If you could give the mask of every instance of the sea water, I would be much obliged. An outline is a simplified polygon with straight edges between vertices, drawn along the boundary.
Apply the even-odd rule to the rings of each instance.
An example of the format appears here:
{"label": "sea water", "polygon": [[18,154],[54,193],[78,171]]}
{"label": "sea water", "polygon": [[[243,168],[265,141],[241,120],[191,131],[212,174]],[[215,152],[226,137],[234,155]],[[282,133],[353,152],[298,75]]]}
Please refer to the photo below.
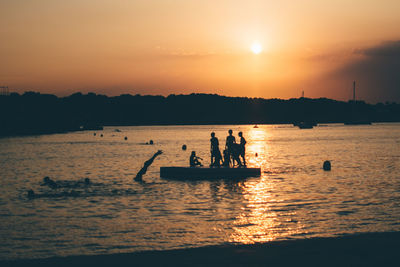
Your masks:
{"label": "sea water", "polygon": [[[291,125],[254,125],[106,127],[103,131],[87,131],[48,135],[4,138],[0,140],[0,259],[41,258],[55,256],[107,254],[151,250],[163,250],[227,244],[246,244],[279,240],[333,236],[366,232],[400,231],[400,123],[353,126],[334,124],[320,125],[311,129],[300,129]],[[210,162],[210,134],[213,130],[219,139],[222,151],[229,128],[233,130],[235,137],[240,130],[247,141],[246,156],[248,167],[262,167],[262,177],[233,180],[228,179],[185,181],[161,179],[159,173],[160,166],[188,166],[191,151],[195,151],[207,166]],[[56,181],[72,182],[90,178],[91,185],[73,188],[51,188],[41,185],[45,175]],[[156,158],[143,177],[143,183],[132,180],[144,164],[159,149],[164,153]],[[332,163],[332,171],[323,171],[322,166],[325,159]],[[29,200],[26,192],[31,188],[39,196]],[[146,145],[152,139],[155,145]],[[181,150],[184,143],[188,150]]]}

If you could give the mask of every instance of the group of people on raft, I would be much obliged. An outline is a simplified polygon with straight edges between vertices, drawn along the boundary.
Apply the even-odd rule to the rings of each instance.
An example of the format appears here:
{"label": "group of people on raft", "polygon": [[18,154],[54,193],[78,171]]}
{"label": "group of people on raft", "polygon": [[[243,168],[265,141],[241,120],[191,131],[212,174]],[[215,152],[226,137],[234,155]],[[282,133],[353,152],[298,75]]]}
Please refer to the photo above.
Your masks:
{"label": "group of people on raft", "polygon": [[[229,134],[226,139],[225,150],[224,148],[222,157],[219,147],[219,141],[214,132],[211,133],[211,140],[210,138],[211,148],[210,150],[211,154],[211,162],[210,167],[221,167],[219,166],[228,167],[236,167],[234,166],[242,167],[246,167],[245,153],[245,149],[246,141],[244,137],[242,132],[238,133],[240,139],[239,143],[236,142],[236,138],[233,135],[233,131],[230,129],[228,132]],[[196,156],[196,152],[192,151],[190,158],[190,167],[202,166],[201,161],[200,163],[201,158]]]}

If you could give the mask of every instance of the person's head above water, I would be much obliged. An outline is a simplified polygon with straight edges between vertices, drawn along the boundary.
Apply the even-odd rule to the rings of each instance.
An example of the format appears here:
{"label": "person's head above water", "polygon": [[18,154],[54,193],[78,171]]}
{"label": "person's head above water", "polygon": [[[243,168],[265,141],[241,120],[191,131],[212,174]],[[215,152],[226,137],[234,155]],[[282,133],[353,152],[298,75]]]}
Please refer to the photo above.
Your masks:
{"label": "person's head above water", "polygon": [[43,178],[43,181],[46,183],[50,182],[52,180],[47,176]]}
{"label": "person's head above water", "polygon": [[194,151],[192,151],[191,154],[193,156],[197,153]]}
{"label": "person's head above water", "polygon": [[239,132],[238,134],[241,138],[242,136],[242,132]]}
{"label": "person's head above water", "polygon": [[27,194],[28,198],[32,198],[35,197],[35,194],[33,190],[31,189],[27,191]]}
{"label": "person's head above water", "polygon": [[232,135],[233,131],[231,129],[227,132],[231,135]]}
{"label": "person's head above water", "polygon": [[211,137],[215,137],[215,133],[213,131],[211,134]]}

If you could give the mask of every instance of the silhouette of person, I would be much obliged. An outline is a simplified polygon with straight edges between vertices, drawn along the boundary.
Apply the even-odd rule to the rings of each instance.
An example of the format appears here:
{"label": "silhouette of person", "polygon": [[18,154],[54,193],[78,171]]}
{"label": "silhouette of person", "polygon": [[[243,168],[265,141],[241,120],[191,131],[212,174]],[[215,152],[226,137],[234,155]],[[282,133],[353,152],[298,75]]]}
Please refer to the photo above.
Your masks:
{"label": "silhouette of person", "polygon": [[46,185],[52,189],[55,189],[60,187],[59,184],[58,184],[53,180],[47,176],[43,178],[43,182],[42,186]]}
{"label": "silhouette of person", "polygon": [[222,157],[219,148],[219,142],[217,137],[215,137],[215,133],[213,132],[212,131],[210,141],[211,145],[210,149],[211,153],[211,162],[210,166],[220,166],[220,162]]}
{"label": "silhouette of person", "polygon": [[31,188],[29,191],[28,189],[27,196],[30,200],[31,199],[35,197],[35,193]]}
{"label": "silhouette of person", "polygon": [[225,148],[227,151],[231,159],[232,156],[233,158],[234,152],[234,144],[236,144],[236,140],[234,136],[232,135],[233,133],[234,132],[230,129],[228,132],[229,134],[226,139],[226,143]]}
{"label": "silhouette of person", "polygon": [[242,165],[241,161],[239,157],[240,151],[240,144],[234,143],[232,146],[232,151],[231,155],[233,168],[235,166],[235,162],[236,162],[238,166],[242,166]]}
{"label": "silhouette of person", "polygon": [[83,185],[85,186],[89,186],[91,183],[90,179],[89,178],[85,178],[83,181]]}
{"label": "silhouette of person", "polygon": [[243,161],[243,165],[246,166],[245,153],[245,146],[247,142],[246,141],[244,137],[243,138],[243,134],[244,133],[240,132],[238,134],[240,138],[239,152],[239,156],[241,157]]}
{"label": "silhouette of person", "polygon": [[144,165],[137,174],[135,178],[133,179],[136,181],[142,181],[142,177],[146,172],[148,168],[153,162],[155,158],[163,153],[162,150],[158,150],[151,158],[144,163]]}
{"label": "silhouette of person", "polygon": [[226,149],[224,150],[223,151],[223,166],[226,167],[230,167],[230,156],[227,149]]}
{"label": "silhouette of person", "polygon": [[194,151],[192,151],[191,154],[189,161],[190,161],[190,167],[193,167],[202,166],[201,162],[198,160],[201,160],[201,158],[196,156],[196,152]]}

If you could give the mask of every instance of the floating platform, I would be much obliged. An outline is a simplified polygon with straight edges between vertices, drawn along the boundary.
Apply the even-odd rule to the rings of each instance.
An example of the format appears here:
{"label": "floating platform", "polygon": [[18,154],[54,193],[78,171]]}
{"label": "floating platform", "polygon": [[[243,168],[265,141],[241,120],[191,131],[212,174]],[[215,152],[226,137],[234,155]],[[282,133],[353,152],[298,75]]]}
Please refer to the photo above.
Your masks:
{"label": "floating platform", "polygon": [[257,177],[261,175],[261,168],[242,168],[210,167],[160,167],[160,176],[163,178],[186,179],[207,179],[230,178],[236,178]]}

